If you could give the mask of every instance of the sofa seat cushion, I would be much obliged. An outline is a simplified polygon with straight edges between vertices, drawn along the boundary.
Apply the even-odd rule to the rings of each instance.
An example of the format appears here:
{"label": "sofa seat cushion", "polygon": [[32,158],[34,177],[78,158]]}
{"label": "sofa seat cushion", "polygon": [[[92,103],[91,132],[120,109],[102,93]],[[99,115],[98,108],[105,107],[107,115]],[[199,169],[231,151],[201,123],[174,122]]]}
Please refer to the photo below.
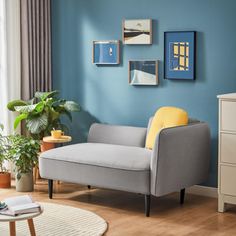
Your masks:
{"label": "sofa seat cushion", "polygon": [[150,150],[138,147],[131,147],[127,146],[106,144],[94,143],[82,143],[80,144],[69,145],[61,148],[52,149],[46,152],[42,153],[41,157],[46,158],[65,161],[83,164],[99,166],[110,168],[124,169],[129,170],[150,170],[150,162],[151,152]]}
{"label": "sofa seat cushion", "polygon": [[52,149],[41,154],[39,160],[39,164],[40,174],[42,178],[57,180],[68,182],[94,186],[99,187],[145,194],[150,194],[150,166],[151,152],[150,150],[138,147],[133,147],[117,145],[94,143],[84,143],[80,144],[76,144],[54,149]]}

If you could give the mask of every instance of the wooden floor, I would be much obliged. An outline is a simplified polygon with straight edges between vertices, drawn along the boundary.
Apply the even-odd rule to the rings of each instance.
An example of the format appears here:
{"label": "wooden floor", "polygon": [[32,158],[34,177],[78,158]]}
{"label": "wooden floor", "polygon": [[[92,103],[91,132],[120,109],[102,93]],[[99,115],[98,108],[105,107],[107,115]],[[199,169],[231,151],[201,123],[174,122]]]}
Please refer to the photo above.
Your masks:
{"label": "wooden floor", "polygon": [[[236,235],[236,207],[229,208],[227,212],[222,214],[217,212],[217,200],[212,198],[202,197],[195,195],[187,194],[184,206],[179,206],[179,194],[173,194],[159,198],[152,197],[151,202],[151,214],[149,218],[145,217],[144,212],[144,197],[141,195],[122,192],[99,189],[93,189],[89,190],[84,186],[68,184],[63,183],[59,185],[54,184],[54,199],[49,200],[47,193],[47,182],[39,180],[32,195],[35,200],[45,202],[50,202],[78,207],[84,209],[92,211],[104,218],[109,223],[109,228],[106,234],[108,236],[112,235],[123,236],[131,235],[135,236],[150,235],[176,236],[189,235],[193,236],[198,235],[203,236],[220,235],[225,236]],[[17,193],[14,188],[11,189],[0,189],[0,200],[6,197],[23,194]]]}

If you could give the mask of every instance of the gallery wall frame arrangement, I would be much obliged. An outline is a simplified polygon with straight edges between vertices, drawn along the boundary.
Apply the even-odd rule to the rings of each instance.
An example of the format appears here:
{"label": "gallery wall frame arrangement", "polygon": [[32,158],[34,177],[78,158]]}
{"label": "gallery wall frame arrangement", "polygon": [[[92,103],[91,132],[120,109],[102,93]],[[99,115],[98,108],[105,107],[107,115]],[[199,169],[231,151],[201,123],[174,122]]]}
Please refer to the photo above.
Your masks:
{"label": "gallery wall frame arrangement", "polygon": [[92,58],[92,60],[93,64],[100,65],[115,65],[120,64],[120,41],[118,40],[105,40],[101,41],[93,41]]}
{"label": "gallery wall frame arrangement", "polygon": [[196,31],[169,31],[164,33],[164,79],[191,80],[195,80],[195,70],[196,64],[195,66],[196,56]]}
{"label": "gallery wall frame arrangement", "polygon": [[148,45],[152,44],[152,19],[123,19],[122,24],[122,34],[123,44],[132,45]]}
{"label": "gallery wall frame arrangement", "polygon": [[158,60],[130,60],[128,63],[128,81],[130,85],[158,85]]}

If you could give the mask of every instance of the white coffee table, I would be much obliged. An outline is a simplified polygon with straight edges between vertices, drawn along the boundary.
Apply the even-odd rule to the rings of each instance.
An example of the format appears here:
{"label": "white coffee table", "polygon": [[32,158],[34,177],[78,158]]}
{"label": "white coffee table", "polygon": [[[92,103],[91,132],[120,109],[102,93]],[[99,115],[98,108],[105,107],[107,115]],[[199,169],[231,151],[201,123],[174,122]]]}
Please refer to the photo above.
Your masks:
{"label": "white coffee table", "polygon": [[15,222],[18,221],[27,220],[31,236],[36,236],[34,224],[33,219],[34,218],[42,214],[43,213],[43,209],[41,206],[41,210],[38,212],[34,213],[24,214],[16,216],[12,216],[0,215],[0,222],[9,222],[10,232],[10,236],[16,236],[16,231]]}

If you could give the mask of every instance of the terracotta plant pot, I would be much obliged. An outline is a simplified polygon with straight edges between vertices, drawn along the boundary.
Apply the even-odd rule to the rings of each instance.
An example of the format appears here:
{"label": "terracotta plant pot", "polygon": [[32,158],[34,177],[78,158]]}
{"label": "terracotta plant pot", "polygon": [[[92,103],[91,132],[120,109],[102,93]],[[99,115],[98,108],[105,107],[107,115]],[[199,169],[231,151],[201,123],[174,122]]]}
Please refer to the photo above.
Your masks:
{"label": "terracotta plant pot", "polygon": [[31,172],[29,173],[27,173],[21,174],[21,178],[19,180],[17,177],[17,173],[15,178],[16,180],[16,191],[19,192],[32,192],[34,190],[33,173]]}
{"label": "terracotta plant pot", "polygon": [[55,146],[55,144],[53,143],[49,143],[41,141],[41,146],[40,144],[41,148],[41,152],[45,152],[46,151],[54,148]]}
{"label": "terracotta plant pot", "polygon": [[11,174],[7,172],[0,172],[0,188],[11,188]]}

